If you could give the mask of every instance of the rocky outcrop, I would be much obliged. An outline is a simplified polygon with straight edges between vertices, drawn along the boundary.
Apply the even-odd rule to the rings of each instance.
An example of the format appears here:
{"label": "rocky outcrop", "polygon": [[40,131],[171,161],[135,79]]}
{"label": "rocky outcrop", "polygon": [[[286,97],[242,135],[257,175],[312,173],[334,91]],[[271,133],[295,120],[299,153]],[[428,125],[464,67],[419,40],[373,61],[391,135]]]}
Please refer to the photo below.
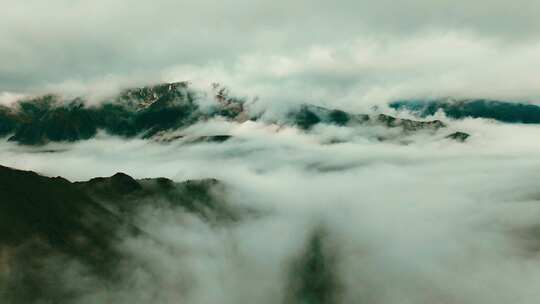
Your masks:
{"label": "rocky outcrop", "polygon": [[454,133],[448,135],[446,138],[454,140],[460,142],[465,142],[470,136],[470,134],[463,132],[454,132]]}

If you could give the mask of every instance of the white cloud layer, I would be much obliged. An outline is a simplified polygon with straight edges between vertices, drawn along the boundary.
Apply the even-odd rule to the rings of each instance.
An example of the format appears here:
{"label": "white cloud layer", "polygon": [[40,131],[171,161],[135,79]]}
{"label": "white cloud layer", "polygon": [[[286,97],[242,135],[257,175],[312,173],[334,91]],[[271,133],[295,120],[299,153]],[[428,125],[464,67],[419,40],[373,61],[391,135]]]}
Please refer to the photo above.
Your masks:
{"label": "white cloud layer", "polygon": [[[127,239],[123,248],[133,254],[138,261],[150,266],[151,272],[127,271],[124,284],[114,289],[92,288],[84,291],[80,303],[93,303],[108,300],[118,303],[145,303],[151,300],[161,303],[275,303],[284,297],[287,289],[287,265],[301,251],[308,234],[318,225],[324,226],[337,260],[336,271],[343,288],[340,295],[345,303],[367,300],[373,303],[430,303],[444,301],[452,303],[531,303],[537,299],[540,279],[537,229],[540,217],[538,184],[540,180],[540,145],[537,140],[539,126],[502,124],[478,119],[467,119],[460,121],[447,121],[449,129],[433,135],[419,133],[407,139],[413,141],[406,145],[393,142],[382,143],[369,139],[370,134],[385,131],[321,126],[306,134],[292,128],[278,128],[254,122],[240,124],[215,121],[195,126],[185,133],[196,135],[219,133],[233,134],[234,138],[222,144],[209,143],[184,145],[179,142],[168,144],[103,137],[75,144],[48,146],[44,149],[66,149],[56,153],[36,153],[38,148],[25,148],[5,142],[0,145],[2,164],[78,180],[122,171],[139,178],[163,176],[179,180],[191,178],[217,177],[227,185],[229,199],[235,203],[266,211],[263,216],[243,221],[228,227],[213,227],[182,213],[156,210],[141,214],[143,227],[168,246],[167,250],[141,239]],[[442,137],[454,129],[467,131],[473,135],[467,143],[457,143]],[[329,138],[339,138],[347,141],[339,144],[326,144]],[[72,278],[67,282],[89,282]]]}

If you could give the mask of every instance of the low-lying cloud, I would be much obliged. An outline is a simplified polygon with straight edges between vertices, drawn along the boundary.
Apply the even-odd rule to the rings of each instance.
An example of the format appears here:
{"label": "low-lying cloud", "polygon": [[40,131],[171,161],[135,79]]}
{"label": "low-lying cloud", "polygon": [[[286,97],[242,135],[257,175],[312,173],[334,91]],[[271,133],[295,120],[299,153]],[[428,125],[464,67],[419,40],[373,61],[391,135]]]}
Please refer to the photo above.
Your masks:
{"label": "low-lying cloud", "polygon": [[[322,282],[319,303],[345,303],[367,301],[373,303],[532,303],[538,295],[536,286],[540,280],[537,227],[540,216],[538,205],[539,159],[538,125],[503,124],[479,119],[454,121],[441,117],[453,129],[463,130],[473,135],[466,143],[460,143],[444,138],[443,134],[421,133],[409,136],[407,141],[380,142],[371,135],[385,130],[327,126],[318,126],[307,133],[288,127],[269,126],[258,122],[233,123],[216,120],[196,125],[184,132],[197,135],[219,131],[234,136],[224,143],[187,144],[180,141],[165,144],[135,139],[128,141],[103,135],[80,143],[31,148],[5,142],[0,145],[3,164],[23,169],[31,169],[52,176],[60,175],[73,180],[84,180],[96,176],[109,176],[120,170],[137,178],[162,176],[178,180],[213,177],[225,182],[229,202],[259,211],[257,216],[247,217],[232,225],[215,226],[179,210],[146,209],[139,214],[139,224],[160,242],[150,241],[142,237],[125,239],[120,248],[134,256],[119,284],[103,288],[100,282],[76,272],[66,272],[66,282],[79,282],[77,303],[93,303],[107,300],[116,303],[217,303],[255,302],[260,303],[290,303],[311,295],[316,288],[302,280],[311,264],[327,267],[310,272],[313,278]],[[36,149],[59,150],[55,153],[37,153]],[[341,138],[333,144],[328,138]]]}

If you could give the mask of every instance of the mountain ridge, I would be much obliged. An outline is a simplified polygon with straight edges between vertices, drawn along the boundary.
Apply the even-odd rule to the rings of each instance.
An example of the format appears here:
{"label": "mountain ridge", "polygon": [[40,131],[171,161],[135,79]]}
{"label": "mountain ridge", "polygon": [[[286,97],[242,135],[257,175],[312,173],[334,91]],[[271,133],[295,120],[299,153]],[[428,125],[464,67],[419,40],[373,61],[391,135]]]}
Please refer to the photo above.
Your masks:
{"label": "mountain ridge", "polygon": [[390,107],[397,110],[408,110],[420,117],[427,117],[435,115],[439,111],[443,112],[446,116],[454,119],[473,118],[480,118],[491,119],[502,122],[509,123],[540,124],[540,105],[520,102],[508,102],[490,99],[436,99],[434,100],[402,100],[390,103]]}
{"label": "mountain ridge", "polygon": [[159,241],[137,225],[136,216],[139,208],[166,208],[188,213],[214,225],[225,225],[239,219],[243,211],[228,204],[223,193],[224,185],[215,179],[190,180],[178,183],[164,178],[137,180],[121,172],[109,177],[102,177],[83,182],[71,182],[61,177],[47,177],[32,171],[23,171],[0,165],[0,299],[10,299],[17,303],[31,303],[43,301],[68,303],[69,290],[63,290],[57,274],[61,269],[50,269],[54,265],[68,262],[77,264],[81,271],[113,284],[123,263],[129,262],[130,256],[121,249],[122,239],[143,237],[159,245]]}
{"label": "mountain ridge", "polygon": [[[128,138],[141,137],[146,139],[151,138],[162,132],[180,130],[198,122],[217,117],[232,121],[260,120],[261,114],[249,114],[244,99],[231,97],[227,89],[215,84],[213,94],[214,104],[202,110],[197,101],[197,95],[186,82],[175,82],[137,88],[126,89],[116,96],[97,105],[87,105],[82,97],[64,101],[60,97],[51,94],[19,101],[12,107],[0,106],[0,137],[9,136],[8,140],[19,144],[37,146],[52,142],[74,142],[93,138],[101,129],[110,135]],[[330,124],[340,126],[380,125],[391,128],[402,128],[406,133],[422,129],[437,130],[446,126],[440,120],[420,121],[408,119],[402,119],[385,114],[372,115],[351,113],[336,109],[331,109],[313,105],[304,104],[297,108],[293,108],[277,123],[295,126],[307,132],[316,124]],[[226,134],[208,134],[209,138],[216,135],[228,135]]]}

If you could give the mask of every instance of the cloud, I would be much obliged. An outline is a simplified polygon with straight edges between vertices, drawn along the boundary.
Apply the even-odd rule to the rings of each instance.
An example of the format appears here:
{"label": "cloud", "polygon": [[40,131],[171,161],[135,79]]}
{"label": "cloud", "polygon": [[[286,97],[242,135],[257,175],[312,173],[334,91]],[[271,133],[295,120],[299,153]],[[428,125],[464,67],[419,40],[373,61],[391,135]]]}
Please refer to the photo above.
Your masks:
{"label": "cloud", "polygon": [[25,95],[8,92],[4,92],[0,93],[0,106],[6,106],[10,107],[11,106],[19,100],[25,97]]}
{"label": "cloud", "polygon": [[533,81],[538,75],[533,68],[538,60],[538,2],[531,0],[521,0],[510,5],[506,1],[493,0],[488,2],[415,0],[397,3],[386,1],[343,1],[331,4],[320,1],[272,2],[253,2],[241,0],[224,3],[212,1],[178,1],[163,0],[150,4],[133,4],[122,0],[73,3],[59,0],[43,4],[36,1],[6,1],[0,14],[2,41],[0,45],[0,91],[28,93],[44,92],[50,90],[83,93],[165,80],[203,80],[208,84],[219,81],[244,95],[257,95],[271,103],[303,100],[330,103],[348,107],[362,107],[367,103],[376,103],[395,97],[446,95],[538,100],[538,91]]}
{"label": "cloud", "polygon": [[523,46],[504,46],[490,40],[455,32],[388,41],[359,39],[345,44],[330,46],[313,46],[297,53],[279,54],[259,53],[242,57],[231,67],[216,65],[197,67],[191,65],[175,67],[165,73],[167,79],[187,79],[204,83],[208,79],[214,79],[231,87],[236,94],[260,97],[260,102],[273,109],[289,105],[308,102],[355,111],[366,111],[374,105],[384,105],[390,101],[406,98],[489,98],[516,101],[539,101],[540,96],[534,80],[537,73],[532,62],[538,61],[536,54],[540,49],[540,43]]}

